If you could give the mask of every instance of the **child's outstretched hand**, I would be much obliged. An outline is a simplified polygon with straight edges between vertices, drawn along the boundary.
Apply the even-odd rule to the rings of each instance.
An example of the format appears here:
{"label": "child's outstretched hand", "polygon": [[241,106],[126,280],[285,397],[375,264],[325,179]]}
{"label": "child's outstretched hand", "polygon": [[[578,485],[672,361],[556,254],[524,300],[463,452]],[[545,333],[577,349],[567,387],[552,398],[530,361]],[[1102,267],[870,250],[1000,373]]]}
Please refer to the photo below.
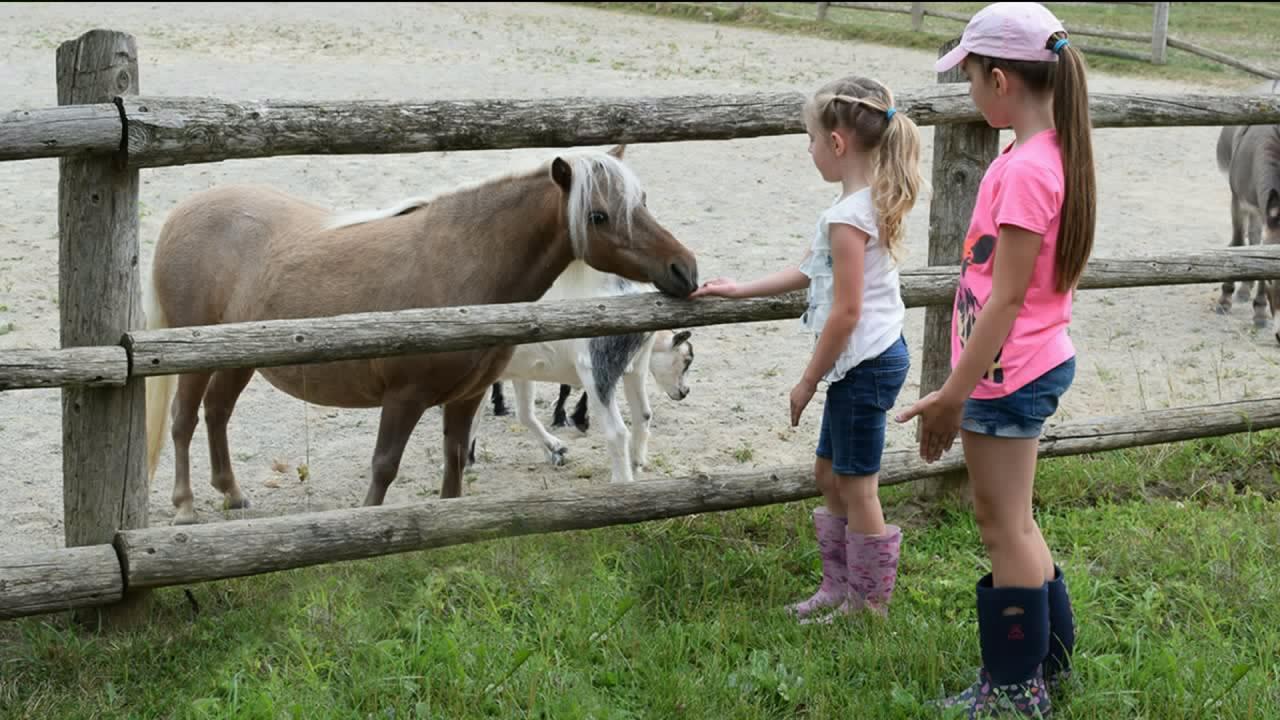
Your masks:
{"label": "child's outstretched hand", "polygon": [[920,445],[920,456],[927,463],[932,463],[940,459],[941,455],[952,448],[955,438],[959,433],[962,420],[963,400],[956,402],[938,391],[931,392],[895,418],[898,423],[905,423],[918,416],[920,420],[917,434]]}
{"label": "child's outstretched hand", "polygon": [[692,298],[707,296],[712,296],[733,297],[737,294],[739,289],[737,283],[727,278],[715,278],[704,283],[689,296]]}

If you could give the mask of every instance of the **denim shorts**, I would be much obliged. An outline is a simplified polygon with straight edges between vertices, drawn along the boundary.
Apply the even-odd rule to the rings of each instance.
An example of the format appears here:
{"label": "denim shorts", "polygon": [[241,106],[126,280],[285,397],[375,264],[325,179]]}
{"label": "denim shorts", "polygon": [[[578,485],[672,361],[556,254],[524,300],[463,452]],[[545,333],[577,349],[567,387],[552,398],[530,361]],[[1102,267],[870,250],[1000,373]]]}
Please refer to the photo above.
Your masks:
{"label": "denim shorts", "polygon": [[1003,397],[991,399],[968,399],[965,404],[962,425],[963,430],[994,437],[1026,439],[1039,437],[1046,419],[1056,412],[1061,397],[1073,383],[1076,359],[1072,357],[1011,394]]}
{"label": "denim shorts", "polygon": [[849,371],[842,380],[828,385],[816,455],[831,461],[835,474],[859,476],[872,475],[879,472],[885,441],[888,410],[892,409],[905,382],[910,365],[909,351],[901,336],[891,347],[879,356],[865,361]]}

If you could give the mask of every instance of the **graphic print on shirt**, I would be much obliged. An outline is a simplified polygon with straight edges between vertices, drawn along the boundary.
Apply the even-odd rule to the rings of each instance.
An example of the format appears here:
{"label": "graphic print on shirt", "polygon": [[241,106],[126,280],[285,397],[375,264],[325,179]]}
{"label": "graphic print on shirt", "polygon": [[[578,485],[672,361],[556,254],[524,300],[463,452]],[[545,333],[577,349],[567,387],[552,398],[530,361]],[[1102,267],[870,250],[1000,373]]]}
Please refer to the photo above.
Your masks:
{"label": "graphic print on shirt", "polygon": [[[964,283],[964,277],[970,265],[985,266],[990,262],[994,254],[996,238],[990,235],[967,239],[961,265],[961,284],[956,303],[956,316],[953,320],[957,325],[957,332],[962,350],[972,332],[976,317],[981,307],[975,295]],[[997,353],[991,366],[982,378],[1001,385],[1004,380],[1004,373],[1001,363],[1002,348]]]}

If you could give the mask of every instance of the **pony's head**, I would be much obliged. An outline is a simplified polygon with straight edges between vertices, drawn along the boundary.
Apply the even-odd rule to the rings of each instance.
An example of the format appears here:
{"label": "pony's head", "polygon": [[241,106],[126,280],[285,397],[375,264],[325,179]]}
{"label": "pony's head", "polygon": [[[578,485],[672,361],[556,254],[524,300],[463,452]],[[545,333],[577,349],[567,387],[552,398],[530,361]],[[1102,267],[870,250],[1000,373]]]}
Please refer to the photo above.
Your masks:
{"label": "pony's head", "polygon": [[685,379],[694,357],[689,331],[674,333],[670,330],[656,331],[649,363],[650,371],[664,392],[673,400],[681,401],[690,393]]}
{"label": "pony's head", "polygon": [[555,157],[550,166],[551,177],[560,188],[565,201],[565,216],[574,257],[603,272],[616,274],[637,282],[651,283],[664,293],[677,297],[686,297],[697,288],[697,263],[694,253],[676,239],[647,209],[645,193],[637,177],[622,160],[624,146],[619,145],[606,152],[593,152]]}

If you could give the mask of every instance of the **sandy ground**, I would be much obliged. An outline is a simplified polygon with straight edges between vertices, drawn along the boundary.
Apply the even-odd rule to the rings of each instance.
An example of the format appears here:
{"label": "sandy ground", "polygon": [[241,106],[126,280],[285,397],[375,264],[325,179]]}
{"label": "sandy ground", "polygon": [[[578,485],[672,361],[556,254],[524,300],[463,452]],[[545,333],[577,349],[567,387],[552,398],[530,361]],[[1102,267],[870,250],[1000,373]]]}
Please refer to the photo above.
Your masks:
{"label": "sandy ground", "polygon": [[[828,78],[851,72],[875,76],[902,90],[935,82],[928,53],[622,15],[566,6],[419,4],[242,5],[42,4],[0,5],[0,41],[6,49],[0,91],[9,109],[55,105],[55,45],[97,26],[126,30],[138,38],[143,93],[229,98],[352,99],[500,98],[811,90]],[[1216,285],[1081,293],[1072,334],[1081,353],[1077,384],[1063,400],[1060,419],[1245,398],[1274,390],[1280,349],[1268,333],[1254,333],[1247,302],[1226,318],[1213,313]],[[802,135],[734,141],[633,146],[627,156],[647,185],[651,210],[700,254],[702,276],[754,277],[800,259],[816,215],[833,194],[813,170]],[[649,386],[655,415],[649,468],[638,479],[809,461],[823,400],[817,396],[797,429],[788,427],[787,397],[810,348],[794,321],[697,328],[690,397],[678,404]],[[1096,132],[1100,198],[1097,255],[1110,257],[1225,247],[1230,235],[1229,190],[1214,164],[1215,127],[1106,130]],[[255,379],[242,397],[230,430],[236,472],[258,515],[357,505],[365,494],[378,413],[307,406]],[[144,266],[166,213],[187,194],[220,183],[254,179],[342,208],[384,206],[407,195],[434,192],[546,157],[548,150],[440,154],[279,158],[144,170],[141,194]],[[41,160],[0,164],[0,334],[0,349],[58,346],[57,162]],[[60,406],[57,390],[0,394],[0,547],[62,546]],[[480,465],[464,491],[470,494],[608,481],[608,458],[600,432],[558,431],[571,448],[565,468],[547,466],[541,448],[512,418],[495,418],[485,410]],[[440,413],[433,409],[420,422],[387,503],[409,502],[437,493],[441,475]],[[220,520],[220,497],[208,485],[207,445],[202,425],[193,443],[193,480],[202,521]],[[171,521],[172,453],[167,448],[150,499],[152,525]],[[1216,89],[1093,75],[1092,88],[1112,92],[1212,91]],[[928,202],[911,215],[908,267],[926,263]],[[909,310],[907,334],[916,361],[902,404],[917,397],[922,309]],[[539,412],[548,423],[555,387],[541,386]],[[889,446],[908,446],[911,429],[892,426]],[[925,128],[925,173],[930,171],[932,130]],[[303,483],[295,471],[304,463],[311,474]]]}

